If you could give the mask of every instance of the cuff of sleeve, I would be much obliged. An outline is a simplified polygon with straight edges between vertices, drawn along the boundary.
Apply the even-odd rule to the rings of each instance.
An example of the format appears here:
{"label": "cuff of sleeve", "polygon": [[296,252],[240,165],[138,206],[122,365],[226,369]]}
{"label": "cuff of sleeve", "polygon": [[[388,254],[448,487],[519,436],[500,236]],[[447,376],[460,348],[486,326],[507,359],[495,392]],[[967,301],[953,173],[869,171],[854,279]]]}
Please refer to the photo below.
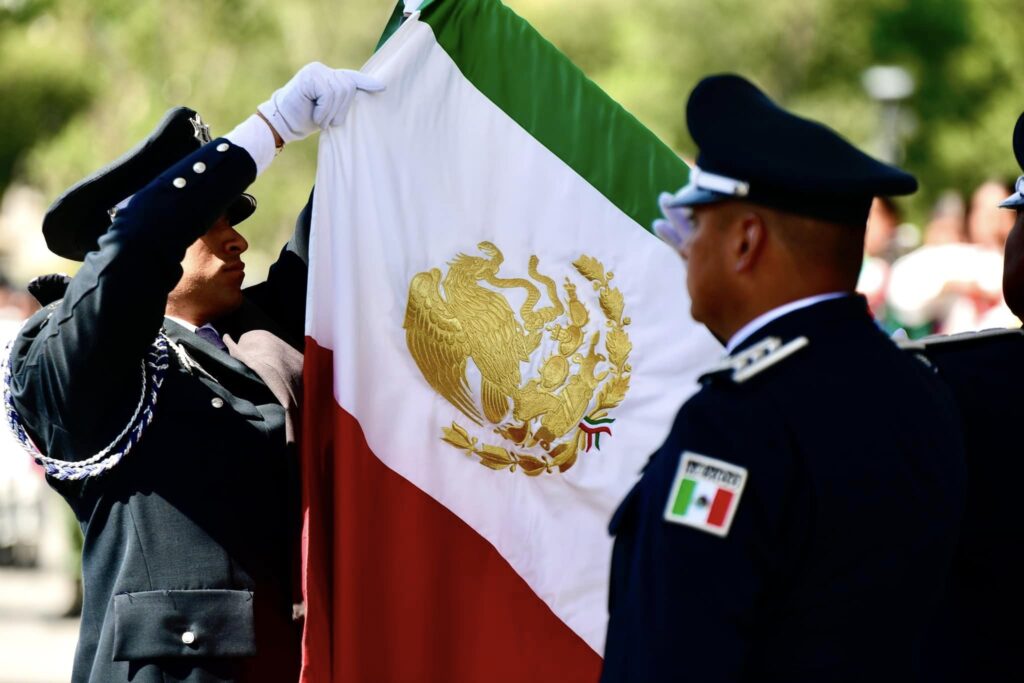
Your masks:
{"label": "cuff of sleeve", "polygon": [[227,134],[224,137],[237,146],[241,147],[247,151],[255,163],[258,177],[270,165],[277,152],[273,134],[266,122],[257,115],[253,114]]}

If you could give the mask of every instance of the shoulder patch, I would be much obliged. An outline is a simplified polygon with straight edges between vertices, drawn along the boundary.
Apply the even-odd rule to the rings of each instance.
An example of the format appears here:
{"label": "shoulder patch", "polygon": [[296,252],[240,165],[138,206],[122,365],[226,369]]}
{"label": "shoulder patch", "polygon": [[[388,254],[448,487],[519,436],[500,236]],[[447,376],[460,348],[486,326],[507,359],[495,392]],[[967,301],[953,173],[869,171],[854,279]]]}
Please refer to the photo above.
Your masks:
{"label": "shoulder patch", "polygon": [[678,469],[671,488],[664,514],[665,521],[692,527],[722,537],[727,536],[748,476],[745,468],[689,451],[684,451],[681,455]]}
{"label": "shoulder patch", "polygon": [[933,348],[943,348],[956,345],[969,344],[1004,337],[1017,337],[1024,336],[1024,329],[993,328],[985,330],[966,332],[950,335],[934,335],[915,340],[896,340],[897,345],[902,349],[914,351],[925,350]]}
{"label": "shoulder patch", "polygon": [[802,336],[793,339],[784,344],[778,337],[769,337],[733,356],[728,357],[700,377],[699,381],[703,382],[722,377],[728,377],[734,383],[742,383],[757,375],[809,345],[808,337]]}

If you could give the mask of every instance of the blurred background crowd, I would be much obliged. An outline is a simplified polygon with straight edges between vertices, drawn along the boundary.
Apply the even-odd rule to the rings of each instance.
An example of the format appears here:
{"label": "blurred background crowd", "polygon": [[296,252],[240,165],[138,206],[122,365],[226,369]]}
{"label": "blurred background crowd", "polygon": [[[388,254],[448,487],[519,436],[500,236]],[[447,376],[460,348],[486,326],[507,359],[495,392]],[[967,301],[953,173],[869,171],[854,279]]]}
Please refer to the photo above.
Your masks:
{"label": "blurred background crowd", "polygon": [[[1024,3],[1014,0],[618,0],[505,0],[685,159],[695,153],[683,119],[684,97],[704,74],[733,70],[752,79],[787,109],[826,122],[860,147],[908,169],[921,180],[921,191],[898,203],[879,197],[871,211],[861,285],[881,326],[913,336],[1019,325],[1001,297],[1002,248],[1015,214],[995,207],[1009,193],[1017,171],[1009,136],[1024,103],[1024,56],[1012,27],[1024,24]],[[39,232],[44,210],[63,189],[132,147],[170,106],[185,104],[198,110],[217,133],[226,132],[303,64],[314,59],[334,66],[357,67],[369,56],[394,5],[394,0],[180,0],[171,4],[154,0],[0,0],[0,100],[5,103],[0,149],[0,342],[5,342],[35,307],[23,288],[30,278],[49,271],[74,272],[75,265],[48,254]],[[51,500],[37,468],[0,429],[0,636],[10,623],[27,632],[14,605],[25,605],[27,572],[39,570],[55,582],[41,613],[52,618],[75,611],[76,535],[59,501]],[[251,188],[261,207],[244,228],[250,243],[246,283],[258,282],[305,200],[315,172],[316,142],[300,142]],[[0,681],[61,680],[61,674],[33,673],[30,660],[22,670],[0,665]],[[0,663],[35,657],[12,640]],[[652,203],[660,191],[677,188],[651,188]]]}
{"label": "blurred background crowd", "polygon": [[1015,211],[999,208],[997,204],[1010,194],[1010,184],[993,178],[982,183],[965,199],[952,189],[940,195],[922,228],[904,221],[900,208],[888,198],[876,198],[870,212],[865,243],[865,257],[858,288],[867,298],[877,320],[888,332],[918,338],[932,334],[951,334],[989,328],[1019,327],[1020,323],[1006,305],[1002,293],[1002,270],[1003,246],[1016,218]]}

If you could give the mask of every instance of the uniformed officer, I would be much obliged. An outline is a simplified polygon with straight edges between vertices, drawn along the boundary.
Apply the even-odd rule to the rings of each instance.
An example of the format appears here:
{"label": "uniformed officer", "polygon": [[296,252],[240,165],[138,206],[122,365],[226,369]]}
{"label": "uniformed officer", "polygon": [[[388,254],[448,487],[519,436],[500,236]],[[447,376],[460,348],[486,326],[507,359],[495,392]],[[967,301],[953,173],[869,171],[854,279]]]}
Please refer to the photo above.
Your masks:
{"label": "uniformed officer", "polygon": [[[960,411],[965,438],[969,476],[966,510],[960,542],[955,556],[948,595],[936,625],[926,662],[929,682],[1012,681],[1022,679],[1020,653],[1024,652],[1024,630],[1015,623],[1016,616],[1024,613],[1024,547],[1017,541],[1022,519],[1018,497],[1018,483],[1024,479],[1024,460],[1018,454],[1020,411],[1019,387],[1024,386],[1024,331],[1018,328],[988,330],[945,337],[934,337],[906,345],[910,353],[923,353],[937,368],[940,376],[951,388]],[[1004,247],[1003,291],[1006,302],[1017,317],[1024,319],[1024,175],[1017,179],[1016,191],[998,206],[1016,211],[1016,220]],[[1018,164],[1024,169],[1024,114],[1020,115],[1014,128],[1013,147]]]}
{"label": "uniformed officer", "polygon": [[[256,207],[244,190],[266,169],[282,145],[340,122],[358,89],[377,90],[381,85],[360,74],[311,64],[227,135],[213,141],[195,111],[177,107],[138,148],[66,192],[47,212],[43,228],[49,247],[60,255],[85,261],[62,297],[28,321],[3,361],[5,406],[8,422],[47,473],[48,482],[70,503],[83,529],[84,605],[73,682],[295,681],[300,667],[299,625],[293,618],[293,570],[298,507],[290,427],[301,372],[308,212],[264,283],[242,291],[246,240],[236,228]],[[52,281],[43,289],[45,298],[60,297],[64,282]]]}
{"label": "uniformed officer", "polygon": [[725,362],[702,378],[702,389],[682,408],[664,445],[651,457],[641,479],[614,514],[609,626],[602,681],[715,681],[800,682],[916,680],[924,631],[946,575],[963,506],[964,472],[961,438],[951,397],[930,368],[899,350],[873,323],[863,297],[853,294],[861,264],[866,220],[873,195],[902,195],[916,190],[914,177],[866,156],[828,128],[785,112],[747,81],[731,74],[703,79],[686,105],[688,127],[700,150],[688,185],[662,202],[671,224],[658,226],[677,242],[686,261],[692,315],[727,345]]}

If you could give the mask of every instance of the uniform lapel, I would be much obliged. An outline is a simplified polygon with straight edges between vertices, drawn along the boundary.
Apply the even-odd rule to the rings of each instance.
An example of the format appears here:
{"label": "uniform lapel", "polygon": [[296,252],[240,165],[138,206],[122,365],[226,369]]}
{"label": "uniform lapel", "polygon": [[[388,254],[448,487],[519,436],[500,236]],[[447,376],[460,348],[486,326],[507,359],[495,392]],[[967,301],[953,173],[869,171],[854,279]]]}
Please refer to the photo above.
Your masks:
{"label": "uniform lapel", "polygon": [[264,390],[267,388],[260,377],[242,362],[203,339],[198,335],[171,320],[164,318],[164,329],[171,340],[182,345],[198,364],[219,380],[227,380],[225,373],[233,375],[230,379],[233,383],[239,378],[252,383]]}

